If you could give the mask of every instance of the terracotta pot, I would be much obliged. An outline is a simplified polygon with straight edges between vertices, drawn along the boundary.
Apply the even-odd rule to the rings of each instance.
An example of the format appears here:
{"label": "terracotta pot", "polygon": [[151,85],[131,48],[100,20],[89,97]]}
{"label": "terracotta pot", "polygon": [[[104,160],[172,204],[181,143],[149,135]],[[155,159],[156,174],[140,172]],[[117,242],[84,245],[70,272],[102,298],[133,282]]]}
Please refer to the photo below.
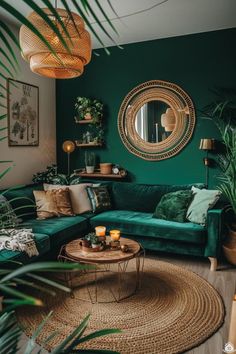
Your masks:
{"label": "terracotta pot", "polygon": [[230,229],[229,227],[227,238],[223,246],[223,250],[226,258],[231,264],[236,265],[236,230]]}
{"label": "terracotta pot", "polygon": [[112,163],[100,163],[100,173],[105,175],[108,174],[112,174]]}

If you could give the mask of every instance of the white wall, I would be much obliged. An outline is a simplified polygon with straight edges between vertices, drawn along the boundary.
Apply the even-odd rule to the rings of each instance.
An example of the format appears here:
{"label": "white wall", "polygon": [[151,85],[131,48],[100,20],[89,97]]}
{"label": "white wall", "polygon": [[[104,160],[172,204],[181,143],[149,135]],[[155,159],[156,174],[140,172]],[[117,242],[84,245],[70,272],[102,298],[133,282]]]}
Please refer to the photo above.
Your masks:
{"label": "white wall", "polygon": [[[15,166],[4,178],[0,180],[0,189],[19,184],[26,184],[32,182],[32,175],[37,172],[45,170],[46,166],[56,162],[56,136],[55,91],[55,80],[41,77],[31,72],[28,63],[23,60],[18,50],[14,46],[15,53],[17,53],[21,70],[16,79],[39,87],[39,147],[8,147],[8,139],[6,139],[0,143],[0,160],[14,160]],[[0,173],[6,168],[10,164],[0,164]],[[0,123],[1,127],[6,126],[7,119],[1,122]],[[1,109],[1,113],[5,113],[6,110]],[[17,34],[18,30],[11,27]],[[7,84],[2,80],[0,82],[5,85]],[[2,131],[0,136],[4,136]]]}

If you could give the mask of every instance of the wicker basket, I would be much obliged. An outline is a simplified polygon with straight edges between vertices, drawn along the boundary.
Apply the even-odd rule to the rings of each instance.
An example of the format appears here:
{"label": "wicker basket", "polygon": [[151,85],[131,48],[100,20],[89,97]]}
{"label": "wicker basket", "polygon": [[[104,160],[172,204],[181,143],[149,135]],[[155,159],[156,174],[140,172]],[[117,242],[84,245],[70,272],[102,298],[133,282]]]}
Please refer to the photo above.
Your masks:
{"label": "wicker basket", "polygon": [[112,174],[112,163],[100,163],[100,173],[105,175],[110,174]]}
{"label": "wicker basket", "polygon": [[236,231],[229,229],[229,233],[228,234],[227,239],[223,247],[224,254],[229,263],[236,265]]}

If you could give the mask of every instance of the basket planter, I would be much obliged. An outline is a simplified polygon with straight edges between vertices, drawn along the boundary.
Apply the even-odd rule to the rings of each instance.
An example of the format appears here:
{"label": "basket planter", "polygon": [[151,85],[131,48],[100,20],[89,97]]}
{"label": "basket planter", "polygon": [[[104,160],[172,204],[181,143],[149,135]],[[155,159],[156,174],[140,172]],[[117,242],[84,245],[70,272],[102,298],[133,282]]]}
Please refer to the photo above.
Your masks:
{"label": "basket planter", "polygon": [[229,229],[229,233],[228,234],[227,239],[223,247],[224,254],[229,263],[236,265],[236,230]]}
{"label": "basket planter", "polygon": [[100,173],[105,175],[112,174],[112,163],[100,163]]}

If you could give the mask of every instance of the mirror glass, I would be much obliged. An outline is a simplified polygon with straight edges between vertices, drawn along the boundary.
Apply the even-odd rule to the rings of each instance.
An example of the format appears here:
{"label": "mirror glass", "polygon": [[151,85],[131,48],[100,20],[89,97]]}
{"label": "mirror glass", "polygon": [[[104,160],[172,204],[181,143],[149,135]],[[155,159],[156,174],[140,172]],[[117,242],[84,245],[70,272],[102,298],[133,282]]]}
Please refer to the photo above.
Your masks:
{"label": "mirror glass", "polygon": [[175,127],[176,120],[175,115],[171,107],[164,102],[159,100],[154,100],[146,103],[140,108],[136,115],[135,122],[135,128],[140,138],[147,142],[152,143],[158,143],[164,140],[170,136]]}

